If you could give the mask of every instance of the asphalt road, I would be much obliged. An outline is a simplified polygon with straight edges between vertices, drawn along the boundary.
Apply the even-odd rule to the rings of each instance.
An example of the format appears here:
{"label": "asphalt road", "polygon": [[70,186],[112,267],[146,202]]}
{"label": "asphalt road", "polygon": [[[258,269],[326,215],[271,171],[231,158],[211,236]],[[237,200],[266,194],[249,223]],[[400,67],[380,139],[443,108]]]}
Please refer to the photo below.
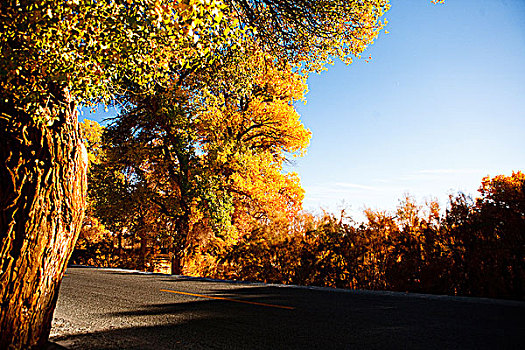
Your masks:
{"label": "asphalt road", "polygon": [[199,280],[179,276],[151,275],[125,271],[85,268],[69,268],[61,286],[52,332],[52,340],[71,349],[521,349],[525,348],[525,302],[501,301],[489,299],[458,298],[396,293],[297,288],[256,284],[246,284]]}

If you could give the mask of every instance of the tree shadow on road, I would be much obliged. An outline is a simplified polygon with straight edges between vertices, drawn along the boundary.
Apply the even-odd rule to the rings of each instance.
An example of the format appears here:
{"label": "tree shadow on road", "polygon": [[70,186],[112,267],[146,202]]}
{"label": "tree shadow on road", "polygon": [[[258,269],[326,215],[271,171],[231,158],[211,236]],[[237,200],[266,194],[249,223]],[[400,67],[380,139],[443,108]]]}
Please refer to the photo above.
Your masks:
{"label": "tree shadow on road", "polygon": [[322,291],[269,287],[246,286],[239,288],[208,289],[206,295],[244,301],[296,307],[292,310],[221,300],[214,300],[187,295],[174,297],[179,302],[147,304],[131,309],[110,313],[104,316],[120,321],[116,327],[87,334],[79,334],[53,338],[61,344],[71,349],[349,349],[400,349],[492,349],[497,348],[520,349],[525,340],[523,336],[525,303],[514,304],[477,302],[456,299],[438,300],[381,295],[342,293],[329,293]]}

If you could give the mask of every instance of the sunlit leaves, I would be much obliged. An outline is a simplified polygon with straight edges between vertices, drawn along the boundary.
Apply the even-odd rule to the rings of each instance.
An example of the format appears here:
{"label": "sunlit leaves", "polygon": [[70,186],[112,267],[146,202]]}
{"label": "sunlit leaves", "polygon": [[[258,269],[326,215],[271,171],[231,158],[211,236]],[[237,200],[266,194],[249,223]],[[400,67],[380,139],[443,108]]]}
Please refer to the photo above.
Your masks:
{"label": "sunlit leaves", "polygon": [[440,214],[438,202],[432,201],[420,206],[412,197],[405,195],[395,212],[365,209],[366,221],[358,225],[352,225],[343,215],[339,218],[329,214],[316,217],[297,214],[295,228],[278,226],[275,221],[262,225],[254,230],[236,245],[231,247],[214,269],[207,269],[217,277],[336,287],[393,290],[456,295],[466,295],[523,299],[525,269],[524,256],[525,209],[524,192],[525,178],[522,172],[515,172],[510,176],[502,175],[484,178],[480,189],[481,197],[475,202],[462,194],[452,196],[446,212]]}
{"label": "sunlit leaves", "polygon": [[479,191],[482,196],[478,201],[480,205],[492,205],[511,210],[515,210],[517,214],[523,216],[525,219],[525,212],[522,207],[525,200],[525,174],[520,171],[516,172],[513,172],[511,176],[499,175],[493,178],[487,177],[483,178]]}
{"label": "sunlit leaves", "polygon": [[261,0],[239,1],[230,0],[229,2],[241,19],[255,28],[254,34],[263,44],[265,49],[270,51],[283,62],[290,63],[304,72],[322,70],[326,63],[331,63],[334,58],[339,58],[349,64],[354,57],[358,57],[370,45],[386,23],[380,19],[389,8],[388,0],[337,0],[280,2]]}
{"label": "sunlit leaves", "polygon": [[0,9],[0,25],[2,29],[0,65],[2,98],[10,100],[18,109],[35,112],[43,116],[44,109],[61,107],[54,99],[53,89],[67,89],[76,102],[87,103],[91,101],[112,101],[120,95],[128,93],[122,86],[123,81],[132,82],[147,90],[156,84],[163,84],[177,78],[172,69],[202,66],[212,59],[212,53],[235,40],[235,30],[230,30],[228,35],[224,35],[224,28],[233,24],[225,21],[222,12],[225,8],[221,2],[192,0],[187,2],[148,0],[137,0],[124,2],[84,0],[65,2],[51,0],[29,1],[9,1],[2,2]]}
{"label": "sunlit leaves", "polygon": [[103,127],[96,122],[87,119],[80,123],[79,123],[83,140],[87,150],[90,164],[100,164],[103,159],[102,141]]}

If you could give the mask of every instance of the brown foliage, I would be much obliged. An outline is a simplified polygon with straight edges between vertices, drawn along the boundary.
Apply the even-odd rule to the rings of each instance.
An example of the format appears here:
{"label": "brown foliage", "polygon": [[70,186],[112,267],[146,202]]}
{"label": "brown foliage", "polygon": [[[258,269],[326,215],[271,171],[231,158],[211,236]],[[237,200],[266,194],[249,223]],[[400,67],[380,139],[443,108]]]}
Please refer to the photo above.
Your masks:
{"label": "brown foliage", "polygon": [[[184,273],[188,274],[228,279],[330,287],[493,297],[523,299],[524,294],[525,176],[519,172],[511,175],[484,179],[480,191],[481,197],[474,201],[463,194],[451,196],[446,212],[441,214],[437,201],[431,201],[422,206],[407,194],[401,201],[395,213],[365,209],[367,221],[358,225],[342,213],[340,217],[327,213],[317,217],[300,212],[293,217],[281,216],[262,223],[241,237],[235,245],[216,247],[214,240],[201,239],[185,259]],[[84,241],[92,240],[83,253],[97,249],[98,254],[92,254],[87,262],[102,266],[117,266],[137,268],[140,251],[137,246],[133,249],[116,249],[116,244],[110,236],[93,244],[93,235],[84,229]],[[149,260],[160,250],[151,244]]]}
{"label": "brown foliage", "polygon": [[[276,209],[262,220],[247,220],[242,206],[238,207],[233,222],[240,236],[228,244],[216,239],[210,230],[205,217],[196,217],[191,233],[192,243],[184,259],[182,273],[228,279],[346,288],[510,298],[523,299],[524,294],[525,174],[518,172],[511,175],[484,179],[479,190],[481,196],[474,201],[461,193],[450,197],[446,211],[441,213],[439,205],[435,200],[419,206],[410,195],[405,195],[394,213],[365,209],[366,223],[356,224],[342,212],[340,217],[327,213],[317,217],[303,213],[290,214]],[[101,266],[116,266],[132,268],[152,269],[152,261],[162,248],[161,243],[152,236],[147,245],[142,244],[143,237],[127,236],[132,243],[123,248],[122,236],[114,237],[109,234],[93,234],[97,221],[92,221],[88,230],[85,225],[76,261]]]}
{"label": "brown foliage", "polygon": [[446,212],[440,216],[438,202],[432,201],[424,206],[418,206],[412,198],[407,196],[401,201],[396,214],[366,209],[367,222],[357,226],[346,223],[343,214],[339,219],[329,213],[317,218],[308,215],[296,216],[300,229],[291,230],[287,227],[277,227],[273,224],[262,225],[229,250],[217,263],[214,269],[202,269],[214,277],[307,285],[351,288],[376,289],[429,293],[523,299],[525,271],[524,257],[525,235],[525,176],[520,171],[509,176],[498,176],[494,178],[485,178],[479,191],[482,196],[474,202],[463,194],[452,196]]}

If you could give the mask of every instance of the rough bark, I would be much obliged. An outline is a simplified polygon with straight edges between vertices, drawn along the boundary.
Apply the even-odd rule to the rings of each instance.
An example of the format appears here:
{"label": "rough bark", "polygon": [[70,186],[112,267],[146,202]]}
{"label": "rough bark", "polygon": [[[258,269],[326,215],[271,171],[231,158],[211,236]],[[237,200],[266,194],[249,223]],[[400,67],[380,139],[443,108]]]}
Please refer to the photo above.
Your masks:
{"label": "rough bark", "polygon": [[189,209],[187,206],[183,205],[185,209],[185,213],[179,218],[177,225],[177,236],[175,237],[175,241],[172,246],[171,271],[171,275],[179,275],[183,274],[185,250],[188,244],[189,224]]}
{"label": "rough bark", "polygon": [[29,116],[12,108],[6,101],[1,101],[0,132],[0,288],[0,349],[29,349],[42,347],[48,338],[60,283],[80,230],[85,205],[87,161],[86,152],[80,138],[75,107],[66,92],[58,97],[67,107],[50,126],[37,123]]}

